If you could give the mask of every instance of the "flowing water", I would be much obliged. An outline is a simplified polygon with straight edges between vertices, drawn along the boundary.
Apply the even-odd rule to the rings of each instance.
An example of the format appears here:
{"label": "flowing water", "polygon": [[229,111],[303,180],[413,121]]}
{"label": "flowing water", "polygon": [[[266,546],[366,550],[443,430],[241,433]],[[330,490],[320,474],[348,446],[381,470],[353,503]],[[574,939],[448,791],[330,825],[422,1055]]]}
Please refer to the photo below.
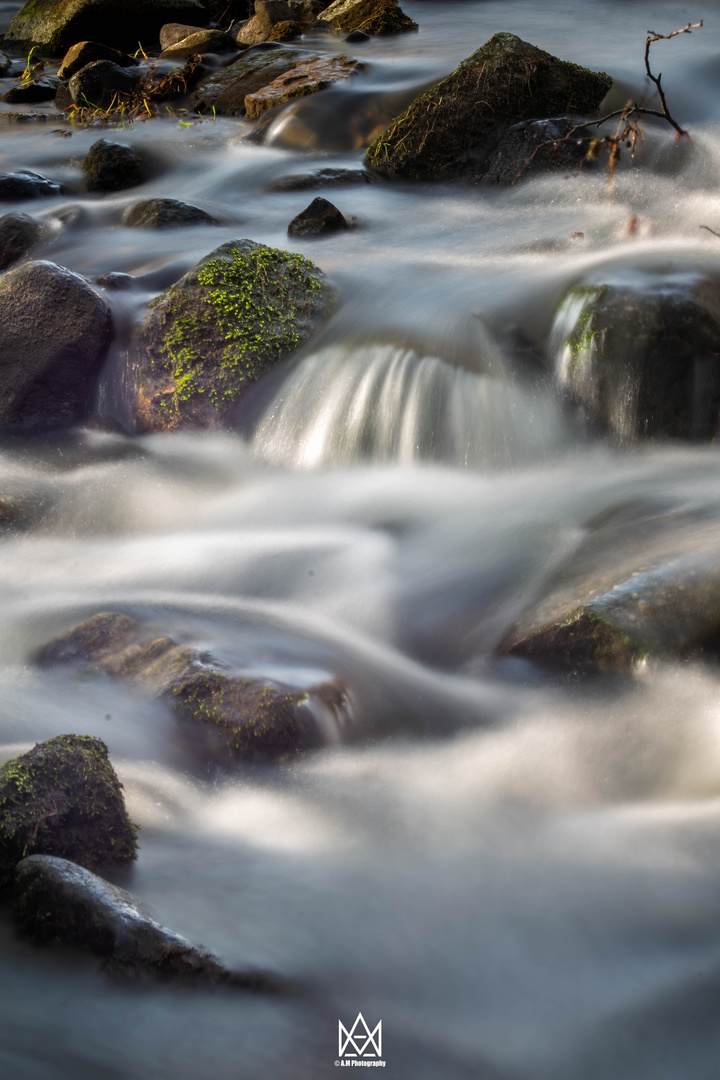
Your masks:
{"label": "flowing water", "polygon": [[[114,986],[90,962],[59,950],[37,953],[2,929],[0,1074],[11,1079],[303,1080],[334,1075],[339,1021],[381,1021],[387,1072],[411,1080],[663,1080],[715,1078],[720,1054],[720,671],[709,662],[655,664],[622,681],[550,678],[526,662],[496,659],[498,642],[583,543],[611,568],[639,520],[692,537],[720,519],[720,473],[717,448],[659,444],[620,448],[588,430],[560,399],[552,376],[563,349],[554,313],[570,285],[608,272],[631,281],[718,272],[720,224],[720,26],[715,3],[654,1],[406,0],[421,32],[356,46],[366,74],[286,110],[257,143],[242,120],[137,123],[120,137],[153,153],[157,175],[141,189],[101,198],[83,195],[79,162],[98,134],[59,123],[0,124],[0,167],[31,167],[65,184],[66,195],[29,208],[54,228],[43,256],[90,277],[115,271],[134,275],[130,288],[108,292],[119,330],[93,408],[117,427],[1,441],[0,495],[15,502],[21,527],[1,537],[0,705],[4,759],[58,733],[92,733],[106,740],[142,834],[139,861],[121,880],[167,924],[234,963],[275,970],[302,988],[292,999]],[[542,178],[504,190],[372,185],[324,191],[358,227],[320,242],[289,241],[285,228],[313,195],[266,190],[278,177],[323,167],[358,167],[367,134],[499,29],[614,76],[616,101],[646,93],[642,60],[646,30],[666,32],[702,17],[703,30],[653,47],[672,110],[693,135],[691,145],[650,124],[641,167],[621,169],[611,190],[604,172]],[[316,260],[341,292],[338,312],[320,338],[258,386],[226,434],[133,437],[128,404],[130,330],[144,303],[221,242],[242,237],[296,250]],[[34,668],[32,653],[49,639],[99,610],[124,610],[160,630],[207,646],[232,669],[299,687],[333,677],[347,687],[350,720],[336,744],[288,765],[208,775],[189,758],[164,707],[115,682]],[[153,193],[197,202],[222,224],[149,233],[120,223],[129,204]],[[331,39],[319,35],[311,47],[330,51]]]}

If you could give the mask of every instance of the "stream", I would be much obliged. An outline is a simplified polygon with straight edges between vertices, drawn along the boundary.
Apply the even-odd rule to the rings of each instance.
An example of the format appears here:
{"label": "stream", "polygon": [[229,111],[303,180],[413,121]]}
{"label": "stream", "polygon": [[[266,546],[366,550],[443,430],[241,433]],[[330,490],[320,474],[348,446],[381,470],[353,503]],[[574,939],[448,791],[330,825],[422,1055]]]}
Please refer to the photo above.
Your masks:
{"label": "stream", "polygon": [[[626,678],[562,677],[496,651],[509,629],[601,521],[617,520],[611,540],[619,553],[638,519],[667,523],[720,520],[720,462],[717,445],[614,442],[589,428],[561,398],[554,377],[559,302],[573,283],[609,273],[625,281],[718,272],[720,217],[720,21],[710,0],[689,6],[668,0],[402,0],[421,31],[345,47],[368,66],[363,74],[281,111],[258,142],[245,121],[219,117],[185,125],[170,116],[108,132],[53,122],[0,123],[0,169],[31,168],[64,185],[63,197],[3,206],[40,217],[53,233],[39,255],[92,279],[111,272],[133,275],[129,289],[105,289],[118,328],[86,428],[34,437],[5,434],[0,438],[0,493],[22,509],[22,528],[0,533],[0,761],[60,733],[94,734],[106,742],[141,836],[138,863],[111,878],[147,904],[160,921],[234,965],[275,971],[299,988],[290,998],[116,984],[70,950],[31,948],[0,920],[0,1077],[18,1080],[314,1080],[337,1075],[338,1023],[382,1022],[384,1074],[405,1080],[715,1080],[720,1052],[720,668],[711,658],[649,664]],[[322,190],[357,226],[319,241],[289,239],[286,225],[317,193],[268,190],[277,178],[324,168],[357,168],[376,117],[391,117],[499,30],[512,32],[550,52],[614,76],[613,103],[647,95],[643,61],[646,31],[668,32],[701,18],[704,28],[653,48],[671,108],[693,139],[678,143],[669,128],[649,122],[638,168],[625,162],[611,186],[604,170],[538,177],[505,189],[375,183]],[[218,245],[241,237],[298,252],[317,262],[339,291],[338,309],[325,330],[254,388],[227,432],[133,435],[128,340],[145,304]],[[120,682],[34,666],[32,656],[46,642],[99,611],[125,611],[162,632],[206,646],[234,671],[298,687],[338,678],[347,689],[353,726],[346,740],[284,764],[208,773],[188,753],[166,708]],[[84,194],[80,161],[103,135],[152,152],[156,174],[140,188],[101,197]],[[127,207],[153,195],[197,203],[222,223],[151,232],[122,225]],[[337,52],[332,36],[317,33],[312,50]],[[3,25],[19,4],[0,4]]]}

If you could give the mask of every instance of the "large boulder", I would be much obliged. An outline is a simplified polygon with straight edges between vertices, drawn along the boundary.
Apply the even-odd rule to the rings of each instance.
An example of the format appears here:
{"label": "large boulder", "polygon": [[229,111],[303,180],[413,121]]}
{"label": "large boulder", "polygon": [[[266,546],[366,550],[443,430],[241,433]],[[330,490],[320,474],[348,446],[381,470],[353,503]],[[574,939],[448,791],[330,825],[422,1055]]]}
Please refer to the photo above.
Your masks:
{"label": "large boulder", "polygon": [[109,760],[107,748],[101,740],[90,736],[64,735],[40,743],[26,753],[0,767],[0,888],[7,886],[19,861],[27,854],[57,855],[92,869],[119,864],[135,859],[137,854],[136,827],[130,820],[125,809],[121,785]]}
{"label": "large boulder", "polygon": [[295,98],[307,96],[358,73],[364,67],[355,60],[345,56],[312,57],[299,63],[290,71],[280,75],[271,82],[245,98],[245,109],[248,119],[255,120],[266,111],[284,104]]}
{"label": "large boulder", "polygon": [[25,53],[35,47],[45,56],[63,56],[72,45],[86,40],[133,52],[141,41],[146,47],[157,40],[161,27],[168,22],[205,22],[205,10],[199,0],[29,0],[13,18],[4,39],[4,47],[11,51]]}
{"label": "large boulder", "polygon": [[149,311],[137,334],[137,387],[135,409],[137,427],[141,432],[218,426],[245,390],[263,373],[307,341],[320,322],[328,316],[333,295],[324,274],[312,262],[298,255],[245,240],[226,243],[202,260],[178,282],[151,303]]}
{"label": "large boulder", "polygon": [[720,409],[720,284],[688,271],[674,274],[635,271],[635,284],[629,284],[628,268],[621,268],[614,280],[610,272],[604,281],[581,283],[573,287],[561,302],[550,339],[557,381],[581,407],[589,421],[609,430],[622,443],[642,438],[666,437],[708,441],[718,436]]}
{"label": "large boulder", "polygon": [[94,671],[130,682],[134,687],[166,701],[179,722],[179,734],[190,752],[207,763],[230,764],[239,760],[277,760],[337,739],[348,722],[347,705],[343,693],[332,683],[298,687],[283,686],[264,679],[234,676],[207,652],[165,636],[152,635],[129,616],[106,611],[91,618],[45,646],[36,657],[41,665],[70,664],[86,677]]}
{"label": "large boulder", "polygon": [[455,71],[414,100],[367,149],[367,163],[384,174],[415,180],[446,181],[460,178],[478,181],[490,154],[510,126],[522,120],[553,117],[570,112],[588,115],[595,113],[612,83],[610,77],[558,59],[511,34],[500,32],[459,65]]}
{"label": "large boulder", "polygon": [[0,280],[0,424],[18,426],[53,425],[76,422],[82,418],[93,382],[107,354],[112,330],[111,312],[106,302],[79,276],[53,263],[37,261],[9,270]]}
{"label": "large boulder", "polygon": [[235,62],[226,67],[211,73],[200,82],[188,99],[188,107],[199,112],[207,112],[214,109],[218,114],[233,116],[244,116],[246,110],[245,97],[266,86],[279,76],[293,69],[300,62],[308,59],[308,54],[292,48],[267,48],[249,49],[249,50]]}
{"label": "large boulder", "polygon": [[403,12],[396,0],[337,0],[324,10],[318,16],[318,22],[326,25],[338,32],[350,32],[359,31],[365,34],[376,36],[418,30],[418,25]]}
{"label": "large boulder", "polygon": [[62,942],[91,953],[103,960],[105,970],[114,975],[151,978],[182,983],[231,986],[246,990],[277,991],[283,986],[274,976],[258,971],[229,970],[217,957],[156,921],[135,896],[67,859],[43,855],[31,855],[19,862],[14,881],[14,916],[21,934],[38,943]]}

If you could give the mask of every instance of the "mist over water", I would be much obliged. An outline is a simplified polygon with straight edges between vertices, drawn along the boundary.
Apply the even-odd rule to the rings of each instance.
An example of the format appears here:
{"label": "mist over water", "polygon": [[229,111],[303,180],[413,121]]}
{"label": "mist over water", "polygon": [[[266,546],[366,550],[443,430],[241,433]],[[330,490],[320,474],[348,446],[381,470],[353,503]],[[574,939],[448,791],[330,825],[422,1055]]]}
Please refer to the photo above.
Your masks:
{"label": "mist over water", "polygon": [[[33,168],[65,184],[66,195],[31,207],[55,232],[40,254],[91,278],[113,271],[134,275],[130,289],[106,292],[119,329],[93,406],[119,433],[92,430],[0,441],[0,495],[17,509],[14,527],[0,533],[0,752],[4,761],[46,738],[71,731],[105,739],[141,833],[139,862],[116,880],[149,904],[160,920],[238,965],[268,967],[303,988],[290,1000],[117,986],[101,978],[92,962],[62,951],[35,952],[2,927],[0,1074],[16,1078],[302,1080],[334,1075],[338,1020],[383,1020],[383,1054],[394,1077],[506,1080],[710,1080],[720,1051],[720,672],[712,660],[649,664],[626,678],[591,680],[553,674],[495,651],[517,619],[550,589],[580,550],[599,578],[623,564],[640,521],[676,555],[711,551],[720,518],[720,472],[716,445],[618,445],[588,429],[555,382],[573,315],[557,308],[571,285],[608,277],[632,287],[718,273],[720,214],[717,178],[720,161],[720,31],[711,4],[525,2],[410,0],[402,6],[422,30],[357,46],[368,72],[280,114],[261,143],[246,140],[250,125],[224,119],[183,128],[168,118],[126,129],[122,141],[153,149],[158,173],[143,187],[100,199],[82,194],[80,162],[99,131],[57,135],[58,124],[0,124],[1,168]],[[644,93],[642,55],[648,27],[664,33],[704,17],[704,29],[656,48],[671,107],[693,134],[689,145],[650,124],[640,167],[623,164],[611,189],[602,169],[569,179],[556,174],[503,190],[376,184],[323,191],[357,227],[319,242],[289,239],[286,225],[313,194],[269,191],[271,180],[324,167],[359,167],[366,117],[391,115],[497,31],[509,30],[559,55],[614,75],[621,99]],[[243,237],[300,252],[318,263],[340,291],[336,314],[321,335],[257,386],[226,433],[136,437],[130,423],[131,328],[149,300],[219,244]],[[212,651],[231,672],[302,688],[335,679],[347,695],[347,721],[326,748],[285,765],[210,773],[199,766],[163,705],[119,682],[34,666],[39,647],[97,611],[126,611],[152,630]],[[128,205],[154,194],[198,203],[221,223],[151,233],[121,224]],[[337,48],[320,34],[313,51]]]}

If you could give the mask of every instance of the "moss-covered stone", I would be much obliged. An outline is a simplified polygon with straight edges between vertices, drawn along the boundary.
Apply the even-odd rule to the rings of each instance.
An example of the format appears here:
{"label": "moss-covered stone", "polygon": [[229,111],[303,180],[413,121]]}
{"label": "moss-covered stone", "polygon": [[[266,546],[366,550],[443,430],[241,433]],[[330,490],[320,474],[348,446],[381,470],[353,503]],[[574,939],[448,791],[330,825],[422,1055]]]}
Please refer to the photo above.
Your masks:
{"label": "moss-covered stone", "polygon": [[376,36],[418,30],[418,25],[403,12],[396,0],[337,0],[318,15],[318,22],[326,24],[337,32],[346,33],[359,30],[366,34]]}
{"label": "moss-covered stone", "polygon": [[134,52],[140,40],[147,46],[156,40],[163,24],[171,22],[189,22],[193,19],[203,24],[206,16],[202,4],[196,0],[29,0],[10,22],[3,44],[11,52],[27,53],[31,48],[37,48],[43,55],[61,56],[73,45],[79,42],[90,41]]}
{"label": "moss-covered stone", "polygon": [[272,366],[303,344],[330,310],[332,294],[324,274],[312,262],[296,254],[243,240],[224,244],[209,255],[150,305],[150,310],[137,333],[138,375],[135,412],[138,430],[150,431],[217,426],[247,388]]}
{"label": "moss-covered stone", "polygon": [[367,161],[370,166],[386,174],[414,180],[444,181],[460,178],[477,179],[481,177],[484,164],[501,137],[511,125],[523,120],[546,118],[568,113],[594,114],[612,83],[610,77],[558,59],[511,34],[500,32],[459,65],[453,73],[418,97],[368,148]]}
{"label": "moss-covered stone", "polygon": [[137,855],[136,827],[130,820],[125,809],[121,785],[109,760],[107,748],[101,740],[90,736],[65,735],[37,744],[32,750],[6,763],[0,770],[0,887],[6,886],[17,863],[28,854],[60,855],[89,869],[133,860]]}

